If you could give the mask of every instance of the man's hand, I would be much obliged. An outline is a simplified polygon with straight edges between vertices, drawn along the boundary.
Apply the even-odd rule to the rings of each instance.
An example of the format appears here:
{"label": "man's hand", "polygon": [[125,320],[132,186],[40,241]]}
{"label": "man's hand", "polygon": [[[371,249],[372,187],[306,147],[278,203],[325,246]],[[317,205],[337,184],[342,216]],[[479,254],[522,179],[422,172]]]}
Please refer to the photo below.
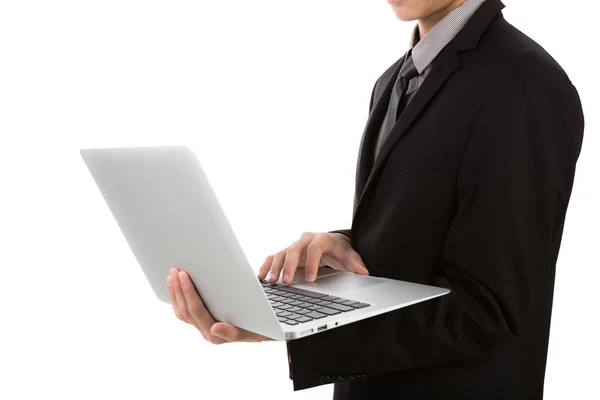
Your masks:
{"label": "man's hand", "polygon": [[290,246],[267,258],[259,271],[258,278],[263,280],[269,275],[268,280],[275,283],[283,271],[283,283],[290,284],[298,267],[305,267],[306,280],[310,282],[315,280],[319,266],[327,265],[337,270],[347,271],[363,275],[368,275],[368,271],[361,257],[352,247],[349,238],[345,235],[337,233],[302,233],[300,238]]}
{"label": "man's hand", "polygon": [[196,327],[205,339],[213,344],[221,344],[229,342],[257,342],[266,341],[271,339],[261,335],[238,328],[230,324],[215,321],[205,307],[192,282],[188,274],[175,268],[171,268],[167,281],[170,300],[176,315],[179,319]]}

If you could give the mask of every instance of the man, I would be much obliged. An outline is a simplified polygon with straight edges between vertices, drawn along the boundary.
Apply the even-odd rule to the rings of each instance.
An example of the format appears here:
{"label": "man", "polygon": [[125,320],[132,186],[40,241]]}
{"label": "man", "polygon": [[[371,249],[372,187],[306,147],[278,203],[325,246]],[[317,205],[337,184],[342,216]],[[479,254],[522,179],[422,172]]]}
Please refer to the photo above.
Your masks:
{"label": "man", "polygon": [[[538,45],[503,19],[501,0],[389,0],[399,20],[417,20],[412,49],[382,74],[373,87],[368,123],[363,136],[358,163],[352,229],[328,233],[305,233],[291,246],[267,258],[258,275],[274,281],[282,275],[287,284],[298,266],[305,267],[307,279],[312,280],[319,265],[449,288],[450,295],[288,343],[291,376],[296,390],[334,382],[336,399],[542,399],[556,262],[577,159],[581,148],[584,122],[579,96],[562,68]],[[177,317],[196,326],[207,340],[218,343],[267,339],[211,319],[186,274],[175,269],[167,280]]]}

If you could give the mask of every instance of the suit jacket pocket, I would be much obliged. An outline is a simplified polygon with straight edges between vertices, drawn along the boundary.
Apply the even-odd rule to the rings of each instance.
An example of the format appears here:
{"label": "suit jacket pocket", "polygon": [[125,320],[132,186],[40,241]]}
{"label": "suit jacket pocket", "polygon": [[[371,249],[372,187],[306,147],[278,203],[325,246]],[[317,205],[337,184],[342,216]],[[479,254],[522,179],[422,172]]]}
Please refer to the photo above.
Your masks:
{"label": "suit jacket pocket", "polygon": [[390,164],[391,168],[395,170],[436,170],[443,169],[447,158],[447,150],[442,148],[437,149],[430,149],[407,152],[400,152],[396,158],[395,156]]}

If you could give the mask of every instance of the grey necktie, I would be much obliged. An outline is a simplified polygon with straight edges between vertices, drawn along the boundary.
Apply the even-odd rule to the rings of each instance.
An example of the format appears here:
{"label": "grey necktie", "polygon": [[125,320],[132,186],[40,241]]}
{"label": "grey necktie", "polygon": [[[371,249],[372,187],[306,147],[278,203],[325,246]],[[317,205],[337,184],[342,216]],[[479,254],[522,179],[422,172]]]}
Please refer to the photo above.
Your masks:
{"label": "grey necktie", "polygon": [[411,51],[409,51],[399,73],[393,88],[387,112],[382,123],[380,132],[376,144],[375,157],[377,157],[382,145],[396,123],[402,112],[399,106],[406,104],[403,99],[406,95],[406,93],[410,80],[419,75],[413,61]]}

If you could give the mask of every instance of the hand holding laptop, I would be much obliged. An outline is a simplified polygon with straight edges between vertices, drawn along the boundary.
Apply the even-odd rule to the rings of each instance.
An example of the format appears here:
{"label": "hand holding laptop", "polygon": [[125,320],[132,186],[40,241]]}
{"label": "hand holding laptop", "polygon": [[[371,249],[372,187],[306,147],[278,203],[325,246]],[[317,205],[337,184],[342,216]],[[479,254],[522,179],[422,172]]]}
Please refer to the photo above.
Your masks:
{"label": "hand holding laptop", "polygon": [[[360,256],[351,246],[349,238],[343,234],[333,233],[303,233],[299,239],[290,246],[273,255],[269,256],[259,271],[258,278],[264,280],[268,273],[270,282],[276,282],[283,270],[283,282],[287,284],[291,283],[297,267],[306,267],[306,279],[311,282],[315,280],[319,265],[328,265],[335,269],[353,272],[363,275],[369,274]],[[221,344],[231,342],[260,342],[272,339],[234,326],[228,323],[218,322],[210,315],[187,273],[176,268],[171,268],[170,273],[167,278],[168,290],[172,306],[177,318],[197,328],[205,339],[213,344]]]}
{"label": "hand holding laptop", "polygon": [[187,273],[176,268],[171,268],[170,273],[167,278],[168,290],[172,306],[176,315],[180,320],[196,327],[203,337],[206,340],[213,344],[221,344],[231,342],[259,342],[273,340],[269,338],[234,326],[228,323],[218,322],[210,315]]}

